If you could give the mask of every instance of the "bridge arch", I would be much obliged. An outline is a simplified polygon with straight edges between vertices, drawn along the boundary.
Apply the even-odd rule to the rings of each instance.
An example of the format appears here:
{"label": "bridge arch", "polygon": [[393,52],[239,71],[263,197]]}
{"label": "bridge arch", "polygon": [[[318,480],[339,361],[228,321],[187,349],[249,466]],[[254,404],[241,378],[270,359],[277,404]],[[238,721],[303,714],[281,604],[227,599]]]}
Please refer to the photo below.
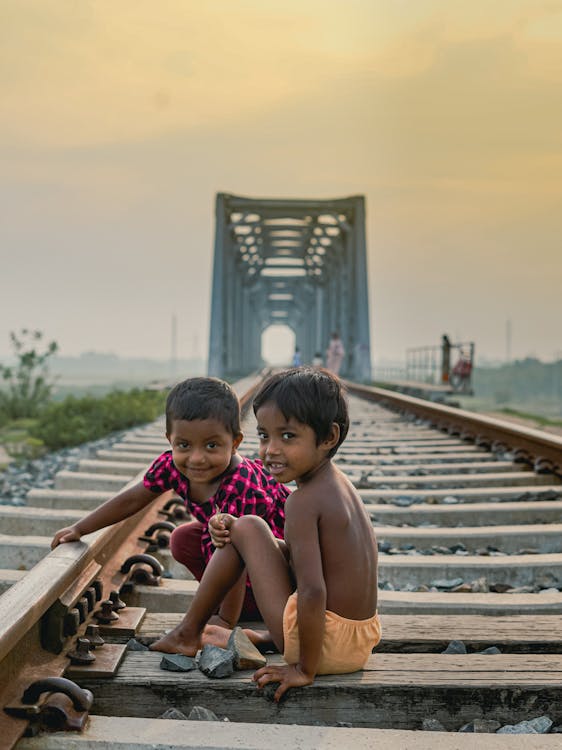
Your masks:
{"label": "bridge arch", "polygon": [[262,333],[270,326],[283,324],[293,330],[304,362],[311,362],[316,351],[325,352],[331,331],[339,331],[347,354],[340,374],[358,380],[370,380],[370,343],[365,224],[365,205],[363,196],[329,200],[293,200],[255,199],[219,193],[216,198],[216,223],[209,356],[209,374],[225,378],[243,375],[262,366]]}

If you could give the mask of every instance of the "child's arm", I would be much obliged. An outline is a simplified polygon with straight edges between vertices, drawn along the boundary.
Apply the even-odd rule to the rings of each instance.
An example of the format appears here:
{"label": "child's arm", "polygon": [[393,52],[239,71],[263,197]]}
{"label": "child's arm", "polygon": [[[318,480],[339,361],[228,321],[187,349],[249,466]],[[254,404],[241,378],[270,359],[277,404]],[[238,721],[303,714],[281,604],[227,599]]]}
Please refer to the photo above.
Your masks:
{"label": "child's arm", "polygon": [[312,498],[298,498],[299,502],[295,502],[296,496],[293,500],[290,517],[287,523],[287,536],[291,541],[291,560],[297,583],[297,617],[300,647],[299,661],[297,665],[299,671],[313,681],[320,659],[325,626],[326,596],[326,589],[323,571],[318,527],[319,519],[312,502]]}
{"label": "child's arm", "polygon": [[268,665],[256,671],[253,678],[260,688],[271,682],[280,683],[273,698],[278,701],[289,688],[308,685],[314,681],[320,659],[325,626],[326,593],[318,531],[319,518],[314,506],[313,497],[297,497],[295,492],[291,504],[291,514],[287,513],[286,538],[290,540],[291,563],[297,579],[297,617],[300,646],[299,662],[288,666]]}
{"label": "child's arm", "polygon": [[158,495],[145,487],[142,481],[132,487],[114,496],[75,524],[57,531],[51,543],[51,550],[62,543],[77,541],[83,536],[115,523],[133,515],[154,500]]}

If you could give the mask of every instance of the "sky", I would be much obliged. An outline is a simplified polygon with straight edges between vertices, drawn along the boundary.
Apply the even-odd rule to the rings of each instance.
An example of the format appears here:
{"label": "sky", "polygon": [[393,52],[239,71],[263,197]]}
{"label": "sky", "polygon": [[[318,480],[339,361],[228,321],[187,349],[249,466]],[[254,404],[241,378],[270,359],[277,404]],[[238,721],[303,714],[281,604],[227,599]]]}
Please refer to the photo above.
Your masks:
{"label": "sky", "polygon": [[372,352],[375,362],[404,359],[406,347],[437,344],[445,331],[455,340],[475,340],[477,356],[501,360],[507,356],[507,320],[511,331],[510,357],[562,358],[561,299],[562,273],[562,0],[217,0],[80,0],[0,0],[0,358],[10,353],[9,332],[26,327],[42,330],[69,357],[85,351],[113,352],[123,357],[170,357],[172,315],[177,315],[178,357],[206,356],[209,325],[215,194],[220,191],[253,197],[333,198],[366,195]]}

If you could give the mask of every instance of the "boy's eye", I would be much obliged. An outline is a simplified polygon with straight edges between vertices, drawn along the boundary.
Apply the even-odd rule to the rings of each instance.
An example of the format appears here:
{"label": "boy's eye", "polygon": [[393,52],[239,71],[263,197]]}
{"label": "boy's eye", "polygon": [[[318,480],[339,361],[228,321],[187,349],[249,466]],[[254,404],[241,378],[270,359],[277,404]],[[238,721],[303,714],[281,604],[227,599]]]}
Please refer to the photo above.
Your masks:
{"label": "boy's eye", "polygon": [[216,442],[212,441],[208,443],[207,444],[207,448],[212,449],[213,449],[219,446],[218,445]]}
{"label": "boy's eye", "polygon": [[185,449],[189,447],[189,445],[187,442],[183,441],[177,443],[177,447],[181,449]]}
{"label": "boy's eye", "polygon": [[259,439],[262,440],[263,440],[267,439],[267,435],[264,431],[260,431],[258,430],[257,434]]}
{"label": "boy's eye", "polygon": [[291,439],[291,438],[295,437],[294,433],[290,432],[284,432],[282,435],[282,439],[287,440]]}

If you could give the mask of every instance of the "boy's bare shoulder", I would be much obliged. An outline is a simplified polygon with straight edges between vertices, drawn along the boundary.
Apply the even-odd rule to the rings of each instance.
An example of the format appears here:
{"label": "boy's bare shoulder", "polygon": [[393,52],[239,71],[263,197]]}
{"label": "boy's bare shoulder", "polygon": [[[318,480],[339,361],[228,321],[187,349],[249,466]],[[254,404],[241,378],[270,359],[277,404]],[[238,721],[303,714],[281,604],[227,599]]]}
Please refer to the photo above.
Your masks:
{"label": "boy's bare shoulder", "polygon": [[319,474],[293,491],[286,502],[286,508],[288,512],[291,506],[306,508],[309,513],[315,511],[319,512],[328,505],[342,503],[348,501],[351,496],[358,497],[356,490],[346,476],[335,466],[331,463]]}

